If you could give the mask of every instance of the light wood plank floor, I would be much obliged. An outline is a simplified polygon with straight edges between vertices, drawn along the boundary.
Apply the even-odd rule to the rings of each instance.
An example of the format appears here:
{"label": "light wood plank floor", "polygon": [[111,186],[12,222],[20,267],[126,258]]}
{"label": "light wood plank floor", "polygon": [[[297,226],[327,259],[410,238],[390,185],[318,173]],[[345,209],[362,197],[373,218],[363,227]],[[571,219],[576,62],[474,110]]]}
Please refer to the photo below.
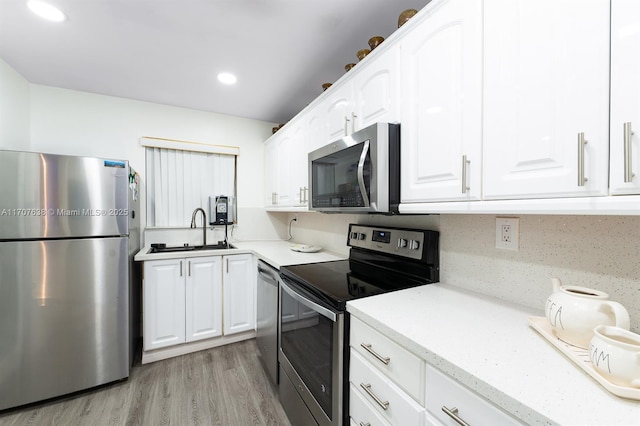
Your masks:
{"label": "light wood plank floor", "polygon": [[0,425],[38,425],[208,425],[240,426],[251,425],[290,425],[278,400],[277,391],[270,383],[259,362],[255,340],[249,340],[171,359],[134,367],[128,380],[103,387],[71,397],[0,413]]}

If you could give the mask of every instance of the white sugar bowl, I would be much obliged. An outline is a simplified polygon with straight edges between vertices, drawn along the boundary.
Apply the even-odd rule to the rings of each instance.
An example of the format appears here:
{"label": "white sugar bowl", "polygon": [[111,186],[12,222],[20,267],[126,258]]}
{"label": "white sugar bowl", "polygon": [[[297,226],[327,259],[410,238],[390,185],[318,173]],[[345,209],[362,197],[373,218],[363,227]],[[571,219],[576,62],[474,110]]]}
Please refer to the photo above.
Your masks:
{"label": "white sugar bowl", "polygon": [[640,335],[627,330],[612,326],[605,326],[601,325],[594,329],[594,335],[590,344],[590,357],[594,368],[604,377],[608,379],[611,383],[621,386],[640,388]]}
{"label": "white sugar bowl", "polygon": [[554,292],[549,297],[546,303],[545,310],[546,317],[553,328],[556,336],[561,340],[572,345],[585,349],[589,349],[589,345],[592,337],[594,328],[600,325],[614,325],[628,330],[630,326],[630,320],[628,312],[620,303],[609,300],[609,295],[601,291],[579,286],[562,286],[559,278],[551,278]]}

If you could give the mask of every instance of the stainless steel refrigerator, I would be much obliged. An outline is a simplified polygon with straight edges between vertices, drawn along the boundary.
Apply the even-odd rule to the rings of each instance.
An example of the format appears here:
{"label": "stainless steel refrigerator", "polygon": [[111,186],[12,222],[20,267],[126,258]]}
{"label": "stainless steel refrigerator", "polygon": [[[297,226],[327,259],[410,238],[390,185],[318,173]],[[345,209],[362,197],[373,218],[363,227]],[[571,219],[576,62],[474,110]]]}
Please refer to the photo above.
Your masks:
{"label": "stainless steel refrigerator", "polygon": [[126,161],[0,150],[0,410],[59,396],[128,377],[139,332],[139,278],[132,257],[139,250],[140,240],[138,201],[138,176]]}

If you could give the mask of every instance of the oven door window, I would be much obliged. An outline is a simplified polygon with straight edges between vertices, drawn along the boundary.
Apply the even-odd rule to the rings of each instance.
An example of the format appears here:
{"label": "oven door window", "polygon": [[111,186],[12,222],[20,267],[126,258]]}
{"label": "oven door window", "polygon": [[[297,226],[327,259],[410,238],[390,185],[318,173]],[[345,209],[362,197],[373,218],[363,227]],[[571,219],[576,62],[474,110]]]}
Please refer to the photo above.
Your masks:
{"label": "oven door window", "polygon": [[333,367],[333,337],[335,323],[330,319],[320,314],[313,309],[295,299],[286,291],[281,291],[281,348],[287,358],[329,419],[332,417]]}
{"label": "oven door window", "polygon": [[368,207],[370,196],[372,168],[369,146],[369,141],[364,142],[342,150],[312,162],[312,207],[316,208],[339,207]]}

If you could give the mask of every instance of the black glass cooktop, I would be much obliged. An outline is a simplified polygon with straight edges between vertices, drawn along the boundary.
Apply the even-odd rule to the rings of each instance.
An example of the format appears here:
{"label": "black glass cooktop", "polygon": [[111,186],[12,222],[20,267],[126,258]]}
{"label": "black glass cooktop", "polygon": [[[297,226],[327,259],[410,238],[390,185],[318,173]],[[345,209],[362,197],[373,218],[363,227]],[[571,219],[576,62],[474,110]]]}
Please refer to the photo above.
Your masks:
{"label": "black glass cooktop", "polygon": [[287,282],[293,282],[335,309],[342,310],[346,309],[346,301],[379,294],[434,282],[427,276],[416,276],[408,275],[398,271],[349,259],[351,260],[336,261],[281,267],[280,272]]}

